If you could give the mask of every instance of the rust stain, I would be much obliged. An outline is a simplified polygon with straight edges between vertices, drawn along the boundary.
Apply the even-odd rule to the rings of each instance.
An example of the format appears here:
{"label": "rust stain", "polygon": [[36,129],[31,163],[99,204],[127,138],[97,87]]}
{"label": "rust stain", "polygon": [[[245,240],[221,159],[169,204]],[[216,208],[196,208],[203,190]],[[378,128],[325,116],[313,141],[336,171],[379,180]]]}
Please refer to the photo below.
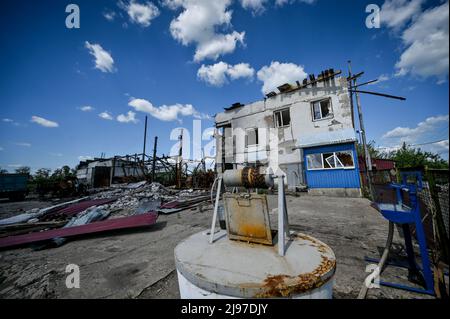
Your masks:
{"label": "rust stain", "polygon": [[332,260],[325,256],[322,256],[321,264],[313,271],[309,273],[301,274],[297,276],[282,275],[270,276],[265,279],[262,290],[264,290],[255,296],[257,298],[286,297],[296,294],[303,293],[320,287],[326,283],[327,279],[322,279],[322,276],[335,269],[336,261]]}
{"label": "rust stain", "polygon": [[266,233],[266,229],[265,226],[257,224],[247,224],[241,223],[239,226],[239,234],[242,236],[250,237],[255,238],[263,238],[267,237]]}
{"label": "rust stain", "polygon": [[319,252],[324,253],[325,253],[329,252],[329,248],[324,244],[320,242],[314,238],[304,234],[296,234],[295,237],[306,241],[309,241],[313,244],[310,246],[317,247]]}
{"label": "rust stain", "polygon": [[242,170],[241,176],[242,182],[244,187],[249,188],[267,188],[264,175],[260,174],[258,169],[250,167],[247,167]]}

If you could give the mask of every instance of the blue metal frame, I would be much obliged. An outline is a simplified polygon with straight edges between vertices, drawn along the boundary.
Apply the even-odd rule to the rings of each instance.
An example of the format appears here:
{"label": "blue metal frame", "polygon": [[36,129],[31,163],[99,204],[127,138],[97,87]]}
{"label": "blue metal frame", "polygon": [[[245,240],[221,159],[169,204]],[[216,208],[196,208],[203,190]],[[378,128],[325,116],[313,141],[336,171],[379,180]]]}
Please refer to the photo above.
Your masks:
{"label": "blue metal frame", "polygon": [[[388,263],[388,265],[392,265],[400,267],[404,267],[422,275],[425,282],[425,289],[408,286],[400,284],[381,281],[380,284],[382,285],[424,294],[435,295],[434,286],[433,275],[429,258],[425,234],[421,218],[419,204],[417,198],[417,191],[422,189],[422,176],[420,172],[401,172],[402,184],[394,183],[390,186],[396,190],[396,204],[376,203],[379,211],[387,220],[401,225],[403,229],[408,265],[402,264]],[[419,245],[422,262],[421,267],[416,263],[409,224],[415,224],[417,238]],[[402,190],[408,192],[411,204],[411,208],[403,204]],[[407,177],[413,174],[416,178],[417,184],[407,184]]]}

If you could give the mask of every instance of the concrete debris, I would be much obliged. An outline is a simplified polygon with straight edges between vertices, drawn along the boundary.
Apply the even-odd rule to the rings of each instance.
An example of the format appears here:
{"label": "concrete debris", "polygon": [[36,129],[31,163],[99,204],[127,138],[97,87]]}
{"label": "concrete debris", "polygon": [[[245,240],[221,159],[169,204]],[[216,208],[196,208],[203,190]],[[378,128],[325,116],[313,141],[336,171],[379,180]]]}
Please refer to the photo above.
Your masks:
{"label": "concrete debris", "polygon": [[[91,198],[98,199],[117,197],[116,201],[107,206],[111,210],[116,210],[116,212],[111,215],[116,216],[121,216],[135,214],[144,204],[149,202],[153,203],[151,208],[156,211],[160,204],[175,201],[180,203],[189,202],[200,197],[203,201],[209,193],[204,190],[195,190],[191,189],[178,191],[178,190],[168,188],[158,183],[146,183],[146,181],[137,183],[121,185],[120,184],[96,194]],[[178,205],[184,207],[189,205]],[[157,205],[154,203],[160,203]]]}
{"label": "concrete debris", "polygon": [[[180,211],[191,207],[209,199],[210,193],[205,190],[178,190],[165,187],[158,183],[149,183],[142,181],[137,183],[115,184],[111,187],[91,190],[91,195],[82,198],[40,209],[33,208],[20,215],[0,220],[0,226],[3,225],[1,236],[6,244],[2,247],[9,247],[9,243],[21,243],[34,242],[36,237],[42,238],[35,232],[48,232],[56,234],[65,234],[62,228],[70,228],[87,225],[91,223],[96,224],[105,219],[120,219],[150,213],[160,213],[167,214]],[[39,246],[35,246],[35,250],[62,245],[67,239],[60,237],[55,237]],[[48,230],[56,227],[62,227],[58,229]]]}

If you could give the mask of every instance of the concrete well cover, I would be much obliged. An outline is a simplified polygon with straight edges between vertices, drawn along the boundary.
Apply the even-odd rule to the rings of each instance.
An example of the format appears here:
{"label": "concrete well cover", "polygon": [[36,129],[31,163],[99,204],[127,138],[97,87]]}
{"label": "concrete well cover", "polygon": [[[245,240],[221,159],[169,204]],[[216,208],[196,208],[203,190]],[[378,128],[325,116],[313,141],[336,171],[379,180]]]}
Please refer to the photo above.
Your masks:
{"label": "concrete well cover", "polygon": [[194,234],[180,243],[175,249],[175,256],[176,268],[189,282],[202,289],[219,294],[242,298],[256,298],[287,297],[309,293],[325,284],[333,277],[336,266],[335,256],[331,248],[322,242],[310,236],[300,233],[292,233],[284,257],[279,256],[277,252],[277,246],[268,246],[229,240],[225,231],[221,231],[215,235],[216,240],[213,244],[209,244],[206,232]]}

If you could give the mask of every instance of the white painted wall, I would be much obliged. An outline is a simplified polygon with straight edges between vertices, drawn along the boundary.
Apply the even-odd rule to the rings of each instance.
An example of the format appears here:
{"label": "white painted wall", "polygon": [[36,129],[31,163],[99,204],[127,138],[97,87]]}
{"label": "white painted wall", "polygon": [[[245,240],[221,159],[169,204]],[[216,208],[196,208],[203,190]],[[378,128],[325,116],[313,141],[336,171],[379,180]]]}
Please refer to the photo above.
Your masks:
{"label": "white painted wall", "polygon": [[[299,164],[303,162],[301,150],[292,150],[298,143],[298,139],[302,136],[345,129],[353,128],[351,108],[346,79],[341,77],[337,77],[327,82],[319,82],[316,87],[298,90],[291,93],[283,93],[267,99],[255,102],[234,110],[216,114],[215,119],[217,128],[231,122],[234,138],[234,163],[241,163],[251,162],[257,153],[260,159],[278,155],[278,160],[284,172],[287,173],[286,164]],[[275,141],[270,138],[266,138],[268,134],[263,129],[275,128],[273,112],[285,108],[290,108],[291,123],[289,127],[275,129]],[[332,118],[317,121],[313,121],[312,102],[325,98],[330,98],[333,115]],[[245,128],[257,127],[259,131],[259,145],[245,149]],[[217,147],[216,162],[221,163],[221,149]],[[274,142],[278,149],[268,146]]]}

